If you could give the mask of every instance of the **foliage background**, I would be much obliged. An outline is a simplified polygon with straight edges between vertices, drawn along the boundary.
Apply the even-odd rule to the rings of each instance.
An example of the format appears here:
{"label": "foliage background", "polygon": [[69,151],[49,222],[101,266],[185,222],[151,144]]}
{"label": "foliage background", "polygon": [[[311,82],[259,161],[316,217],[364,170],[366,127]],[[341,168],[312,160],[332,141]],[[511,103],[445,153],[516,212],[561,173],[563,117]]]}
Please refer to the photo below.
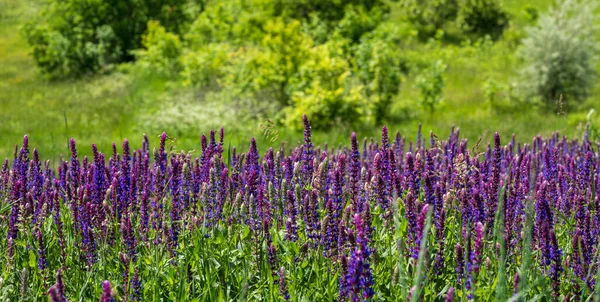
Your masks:
{"label": "foliage background", "polygon": [[[0,157],[10,156],[23,134],[28,134],[43,155],[56,158],[66,152],[67,139],[74,136],[83,147],[95,142],[106,151],[112,142],[146,133],[153,138],[165,129],[176,138],[177,149],[198,150],[199,134],[209,128],[225,125],[234,144],[239,145],[254,135],[260,142],[296,144],[298,129],[294,128],[300,114],[306,110],[316,127],[315,144],[337,144],[346,140],[345,134],[354,129],[361,136],[375,135],[382,123],[410,137],[415,135],[419,124],[427,131],[445,134],[452,125],[459,127],[463,135],[474,141],[483,136],[486,144],[494,131],[517,134],[517,140],[539,134],[547,135],[556,130],[573,137],[579,135],[591,109],[598,107],[598,85],[594,86],[580,102],[565,98],[558,114],[553,103],[546,105],[536,100],[522,97],[520,72],[525,62],[517,54],[529,26],[533,26],[552,4],[550,0],[522,1],[499,1],[508,18],[503,34],[492,40],[467,32],[456,21],[446,22],[439,31],[423,35],[404,10],[405,1],[394,2],[382,1],[380,7],[371,7],[379,13],[365,13],[359,4],[346,9],[327,9],[344,15],[320,15],[313,13],[320,6],[307,6],[308,2],[296,1],[298,7],[286,6],[284,0],[274,7],[270,1],[254,1],[252,8],[230,11],[235,5],[212,6],[199,3],[188,10],[194,13],[212,14],[217,23],[198,18],[189,24],[182,36],[167,23],[145,23],[149,29],[139,43],[143,47],[131,53],[137,62],[111,64],[98,72],[51,80],[37,68],[31,55],[36,51],[27,42],[27,22],[35,19],[44,8],[45,0],[18,1],[0,0],[0,140],[7,143],[0,145]],[[417,79],[438,60],[446,65],[440,103],[433,114],[419,103],[424,98]],[[257,27],[238,25],[236,18]],[[82,147],[81,154],[90,154],[91,150]],[[292,43],[281,43],[291,37],[295,39]],[[341,112],[331,113],[331,108],[340,108]],[[591,114],[591,119],[596,122],[598,114]],[[260,35],[251,33],[261,27]]]}

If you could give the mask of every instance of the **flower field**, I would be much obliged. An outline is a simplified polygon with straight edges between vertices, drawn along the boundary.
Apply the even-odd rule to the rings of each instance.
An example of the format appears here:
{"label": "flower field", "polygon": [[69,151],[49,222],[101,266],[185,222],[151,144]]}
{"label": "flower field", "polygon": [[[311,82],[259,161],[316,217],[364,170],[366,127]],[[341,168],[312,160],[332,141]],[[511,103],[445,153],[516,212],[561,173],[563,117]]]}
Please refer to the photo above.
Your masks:
{"label": "flower field", "polygon": [[304,115],[304,143],[276,148],[260,148],[252,138],[248,147],[237,149],[226,144],[224,129],[201,137],[201,156],[176,150],[166,132],[159,137],[155,148],[145,136],[139,149],[133,151],[127,140],[104,155],[92,144],[93,157],[78,157],[76,141],[70,140],[70,156],[53,165],[30,147],[27,135],[16,149],[12,160],[5,160],[0,170],[0,229],[6,234],[0,241],[0,300],[5,301],[234,301],[468,301],[600,301],[598,238],[600,231],[600,157],[597,143],[588,139],[570,140],[557,134],[523,143],[495,134],[492,145],[468,144],[454,127],[446,139],[418,134],[416,140],[398,135],[391,139],[385,126],[380,139],[359,140],[353,132],[347,146],[312,146],[310,122]]}

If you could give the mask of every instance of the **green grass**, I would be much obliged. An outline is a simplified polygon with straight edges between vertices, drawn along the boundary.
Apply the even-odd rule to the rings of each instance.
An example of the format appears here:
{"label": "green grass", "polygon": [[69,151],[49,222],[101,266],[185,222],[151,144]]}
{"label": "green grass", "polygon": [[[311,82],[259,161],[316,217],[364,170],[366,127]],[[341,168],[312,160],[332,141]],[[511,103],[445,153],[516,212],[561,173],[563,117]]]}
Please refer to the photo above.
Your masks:
{"label": "green grass", "polygon": [[[199,149],[199,135],[223,124],[232,144],[245,148],[251,136],[255,136],[262,145],[269,143],[275,146],[283,142],[294,144],[301,140],[301,133],[276,127],[277,134],[264,136],[260,126],[266,124],[266,120],[248,117],[241,119],[245,109],[216,101],[157,77],[140,75],[131,68],[123,68],[109,75],[88,76],[81,79],[49,82],[38,73],[29,54],[31,50],[21,32],[21,25],[39,9],[41,0],[0,0],[0,157],[11,156],[14,145],[20,142],[23,135],[28,134],[32,143],[45,157],[56,158],[61,154],[67,153],[66,144],[69,137],[77,139],[82,154],[90,154],[89,144],[95,142],[106,152],[113,141],[119,143],[127,137],[138,147],[144,132],[154,139],[163,129],[177,139],[175,147],[188,150]],[[397,131],[414,138],[418,124],[422,123],[425,136],[431,130],[443,137],[453,124],[459,127],[463,136],[473,140],[483,137],[485,142],[489,142],[494,131],[499,131],[506,140],[514,132],[518,139],[528,141],[534,134],[548,135],[556,130],[571,136],[580,136],[587,112],[598,105],[597,93],[584,104],[576,106],[569,104],[567,117],[555,115],[551,110],[535,108],[531,105],[500,104],[495,109],[484,101],[483,84],[489,77],[500,83],[509,84],[517,79],[515,71],[520,64],[514,55],[515,45],[514,38],[507,38],[487,47],[464,46],[452,44],[406,42],[398,49],[408,57],[424,64],[441,58],[448,65],[443,102],[433,116],[422,110],[416,103],[420,94],[414,86],[414,74],[409,74],[402,85],[400,94],[393,100],[391,120],[386,123],[392,132]],[[509,30],[510,36],[518,36],[528,23],[525,8],[534,6],[541,12],[549,6],[550,0],[524,1],[505,0],[505,6],[511,15],[512,26]],[[380,125],[358,129],[342,126],[314,134],[315,143],[335,145],[348,140],[350,131],[356,131],[361,136],[378,136]],[[197,117],[190,114],[185,123],[178,118],[165,119],[166,111],[185,116],[190,108],[196,108]],[[403,22],[397,4],[393,4],[391,22]],[[201,115],[204,107],[212,113]],[[185,104],[176,109],[170,104]]]}

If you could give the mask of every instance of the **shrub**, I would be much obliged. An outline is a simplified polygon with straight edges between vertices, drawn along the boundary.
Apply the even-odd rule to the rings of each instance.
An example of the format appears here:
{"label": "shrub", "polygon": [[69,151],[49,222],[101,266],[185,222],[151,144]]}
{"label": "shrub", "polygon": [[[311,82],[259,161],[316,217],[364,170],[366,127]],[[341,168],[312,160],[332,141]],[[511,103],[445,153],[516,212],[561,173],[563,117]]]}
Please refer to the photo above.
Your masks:
{"label": "shrub", "polygon": [[462,0],[460,3],[460,8],[457,17],[457,23],[466,33],[470,33],[482,36],[488,35],[493,39],[499,38],[508,24],[509,16],[497,0]]}
{"label": "shrub", "polygon": [[386,117],[393,97],[398,94],[402,80],[402,75],[404,60],[397,48],[393,39],[399,35],[397,27],[390,25],[382,25],[376,30],[366,35],[354,49],[354,70],[357,77],[365,87],[364,91],[371,104],[371,110],[376,124],[380,124]]}
{"label": "shrub", "polygon": [[141,36],[145,32],[148,21],[156,18],[169,32],[180,33],[184,26],[187,19],[187,10],[188,0],[139,0],[131,1],[109,0],[52,0],[37,16],[26,25],[25,32],[29,43],[33,48],[33,57],[38,67],[51,78],[60,78],[96,72],[109,68],[114,63],[129,61],[134,58],[131,51],[141,46]]}
{"label": "shrub", "polygon": [[582,100],[590,93],[596,78],[595,65],[597,61],[598,44],[595,40],[595,19],[593,13],[598,4],[590,1],[577,1],[565,0],[540,17],[537,25],[528,29],[527,34],[519,53],[524,62],[524,66],[521,72],[522,77],[521,84],[527,98],[540,97],[548,104],[553,104],[562,95],[567,99]]}
{"label": "shrub", "polygon": [[442,93],[444,86],[444,79],[443,75],[447,67],[440,59],[431,66],[423,71],[416,79],[416,85],[421,94],[420,104],[424,107],[432,114],[433,114],[436,108],[442,100]]}
{"label": "shrub", "polygon": [[179,36],[169,32],[157,21],[150,21],[147,26],[148,30],[142,37],[142,43],[143,49],[134,51],[136,58],[142,66],[146,67],[146,70],[169,76],[173,76],[177,74],[181,67],[179,62],[179,58],[182,52],[182,45]]}
{"label": "shrub", "polygon": [[292,106],[286,109],[286,120],[289,126],[294,126],[294,122],[304,114],[310,114],[312,126],[316,129],[323,129],[342,122],[349,123],[358,123],[365,120],[369,113],[367,103],[364,98],[362,85],[351,85],[351,68],[347,55],[343,52],[345,40],[331,40],[326,43],[312,48],[307,60],[299,69],[298,76],[294,78],[290,86],[292,93]]}
{"label": "shrub", "polygon": [[272,116],[284,122],[297,120],[304,113],[310,113],[315,128],[325,128],[342,121],[382,121],[393,96],[398,93],[401,80],[401,56],[395,49],[398,35],[394,26],[381,24],[387,16],[387,6],[378,1],[364,3],[360,1],[320,2],[287,1],[273,2],[257,0],[250,5],[246,1],[235,0],[227,2],[211,2],[193,23],[185,37],[187,43],[182,58],[184,83],[193,85],[202,90],[227,90],[228,96],[234,99],[255,99],[277,108]]}
{"label": "shrub", "polygon": [[407,17],[417,28],[421,37],[427,37],[431,36],[444,26],[447,23],[455,20],[459,9],[457,0],[402,0],[401,5]]}

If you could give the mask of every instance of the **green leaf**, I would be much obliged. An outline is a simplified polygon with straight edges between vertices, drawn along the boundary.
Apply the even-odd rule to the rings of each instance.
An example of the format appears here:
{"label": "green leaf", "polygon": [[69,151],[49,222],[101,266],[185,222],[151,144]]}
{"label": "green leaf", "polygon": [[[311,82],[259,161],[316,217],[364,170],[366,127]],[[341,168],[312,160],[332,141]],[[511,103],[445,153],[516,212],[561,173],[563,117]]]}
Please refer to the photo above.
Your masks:
{"label": "green leaf", "polygon": [[37,261],[37,257],[33,250],[29,250],[29,267],[34,268],[36,267]]}

